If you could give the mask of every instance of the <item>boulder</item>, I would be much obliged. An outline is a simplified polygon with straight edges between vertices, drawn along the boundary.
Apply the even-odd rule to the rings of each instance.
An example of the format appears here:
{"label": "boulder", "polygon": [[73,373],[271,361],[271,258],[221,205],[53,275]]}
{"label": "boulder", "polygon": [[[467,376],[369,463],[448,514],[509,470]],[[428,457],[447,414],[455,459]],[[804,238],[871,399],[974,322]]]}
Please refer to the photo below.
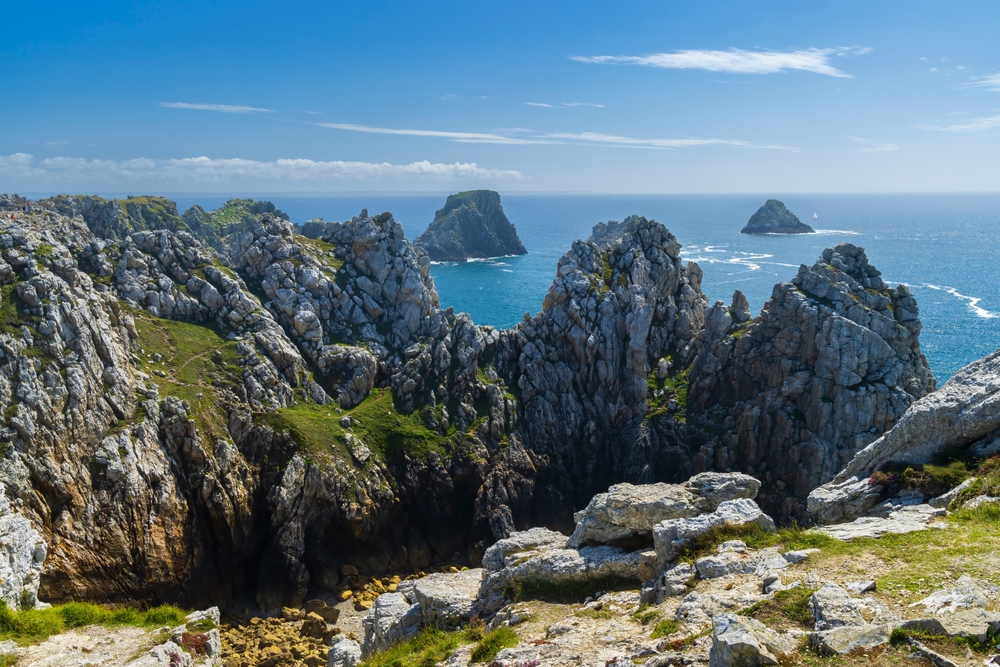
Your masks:
{"label": "boulder", "polygon": [[413,591],[415,602],[420,605],[425,625],[453,631],[466,624],[474,616],[476,598],[483,578],[483,570],[478,568],[454,573],[434,573],[415,581]]}
{"label": "boulder", "polygon": [[613,544],[652,540],[653,526],[665,520],[689,517],[713,511],[724,501],[746,498],[753,499],[760,487],[760,482],[752,477],[738,473],[700,473],[682,484],[669,484],[661,483],[638,485],[624,483],[612,486],[607,492],[595,495],[585,509],[575,514],[576,528],[568,543],[572,547],[594,544]]}
{"label": "boulder", "polygon": [[700,558],[696,561],[695,566],[700,577],[706,579],[716,578],[736,574],[756,574],[762,578],[788,567],[790,563],[776,548],[771,548],[748,552],[744,543],[740,541],[731,541],[718,546],[718,554]]}
{"label": "boulder", "polygon": [[362,652],[361,647],[356,641],[346,638],[336,642],[331,648],[328,653],[328,667],[354,667],[362,660]]}
{"label": "boulder", "polygon": [[367,655],[383,649],[417,634],[423,625],[423,616],[419,605],[411,604],[401,592],[380,594],[364,619],[365,636],[362,645],[362,654]]}
{"label": "boulder", "polygon": [[673,519],[661,522],[654,527],[653,535],[655,549],[662,563],[672,562],[679,551],[687,546],[696,538],[712,530],[726,526],[737,528],[754,524],[767,531],[775,531],[774,521],[763,512],[753,500],[743,499],[724,501],[712,512],[689,518]]}
{"label": "boulder", "polygon": [[511,592],[517,589],[550,590],[571,587],[602,586],[617,582],[630,581],[639,583],[639,567],[642,551],[628,552],[609,546],[587,547],[575,549],[566,547],[567,537],[543,528],[535,528],[521,533],[515,533],[487,549],[483,559],[484,573],[477,601],[477,612],[482,616],[491,616],[505,605]]}
{"label": "boulder", "polygon": [[809,599],[808,604],[814,616],[816,631],[823,631],[844,626],[853,626],[864,625],[865,621],[858,601],[851,597],[846,590],[835,584],[827,584],[815,592]]}
{"label": "boulder", "polygon": [[732,614],[721,614],[714,617],[712,627],[712,643],[709,660],[710,667],[756,667],[762,665],[778,665],[781,660],[795,651],[797,643],[792,637],[775,632],[757,620]]}
{"label": "boulder", "polygon": [[822,655],[848,655],[857,652],[863,652],[884,644],[889,641],[889,630],[887,626],[881,625],[860,624],[836,627],[828,630],[815,632],[809,634],[810,643],[815,650]]}

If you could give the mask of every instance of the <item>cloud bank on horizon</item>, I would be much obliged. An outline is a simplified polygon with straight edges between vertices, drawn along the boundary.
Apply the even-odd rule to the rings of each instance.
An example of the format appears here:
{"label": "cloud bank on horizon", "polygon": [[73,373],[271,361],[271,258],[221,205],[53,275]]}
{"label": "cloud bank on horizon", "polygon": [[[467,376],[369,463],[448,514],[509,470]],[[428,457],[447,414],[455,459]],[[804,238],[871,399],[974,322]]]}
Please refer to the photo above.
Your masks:
{"label": "cloud bank on horizon", "polygon": [[752,51],[737,49],[723,50],[701,50],[695,49],[641,56],[570,56],[571,60],[591,64],[629,64],[671,69],[695,69],[716,72],[752,74],[768,74],[796,70],[843,78],[854,78],[831,64],[830,59],[832,55],[861,55],[871,52],[871,48],[840,47],[834,48],[812,48],[788,52],[772,51]]}
{"label": "cloud bank on horizon", "polygon": [[37,160],[32,154],[19,153],[11,155],[0,155],[0,178],[19,187],[62,187],[66,184],[86,184],[106,188],[114,185],[152,187],[163,185],[190,187],[193,183],[203,187],[207,184],[232,187],[248,184],[298,184],[316,186],[374,182],[384,179],[448,181],[475,179],[504,180],[521,180],[524,176],[517,170],[485,169],[473,163],[435,163],[425,160],[405,164],[377,163],[350,161],[316,161],[308,159],[285,159],[262,161],[236,158],[214,159],[203,156],[177,159],[156,159],[140,158],[121,161],[60,157]]}

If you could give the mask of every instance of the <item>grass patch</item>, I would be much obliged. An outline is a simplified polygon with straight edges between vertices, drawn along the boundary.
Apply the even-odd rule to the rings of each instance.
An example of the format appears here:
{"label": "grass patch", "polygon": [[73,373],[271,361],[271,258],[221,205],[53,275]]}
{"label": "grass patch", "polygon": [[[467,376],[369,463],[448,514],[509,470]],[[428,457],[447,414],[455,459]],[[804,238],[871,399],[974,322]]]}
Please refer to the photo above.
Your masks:
{"label": "grass patch", "polygon": [[580,617],[591,618],[597,620],[607,620],[612,618],[612,613],[607,609],[584,608],[574,612],[574,616]]}
{"label": "grass patch", "polygon": [[842,543],[821,533],[813,532],[794,525],[782,528],[775,532],[766,531],[755,524],[749,524],[742,526],[724,526],[716,527],[692,540],[680,553],[678,557],[682,561],[692,563],[701,557],[715,553],[718,545],[731,540],[743,540],[751,550],[779,546],[791,551],[809,548],[830,548]]}
{"label": "grass patch", "polygon": [[678,623],[672,619],[664,619],[656,624],[650,636],[651,639],[658,639],[666,637],[676,633],[679,629]]}
{"label": "grass patch", "polygon": [[471,654],[470,661],[473,663],[493,661],[498,653],[505,648],[510,648],[516,646],[519,640],[514,630],[507,626],[502,626],[486,633],[477,643]]}
{"label": "grass patch", "polygon": [[425,630],[412,638],[372,655],[360,663],[358,667],[433,667],[439,662],[446,659],[459,647],[476,641],[474,631],[468,629],[449,633],[433,627]]}
{"label": "grass patch", "polygon": [[790,589],[777,591],[771,599],[760,602],[740,612],[740,614],[754,618],[771,627],[787,626],[793,624],[809,629],[813,628],[815,621],[813,614],[807,603],[816,589],[803,586],[799,586]]}
{"label": "grass patch", "polygon": [[658,609],[651,608],[649,604],[643,603],[630,617],[632,620],[644,626],[659,618],[662,614]]}
{"label": "grass patch", "polygon": [[340,425],[339,420],[344,415],[351,417],[353,434],[368,446],[373,453],[384,460],[405,454],[425,457],[430,451],[445,452],[444,437],[426,427],[418,411],[407,414],[399,412],[395,406],[391,389],[374,389],[370,396],[353,409],[337,414],[334,406],[301,402],[262,417],[276,430],[288,430],[303,449],[312,454],[350,456],[346,446],[347,430]]}
{"label": "grass patch", "polygon": [[[227,424],[228,417],[223,402],[216,394],[217,387],[236,386],[242,383],[243,370],[237,350],[238,342],[227,340],[213,327],[154,317],[142,310],[131,309],[139,335],[139,344],[145,352],[141,365],[142,369],[153,376],[152,381],[159,385],[161,398],[171,394],[191,405],[191,414],[208,446],[218,439],[230,440]],[[156,352],[163,357],[158,363],[152,359]],[[155,376],[157,370],[165,373],[166,377]]]}
{"label": "grass patch", "polygon": [[338,270],[344,265],[344,260],[335,254],[336,246],[329,242],[318,239],[312,239],[298,235],[294,235],[294,241],[300,245],[305,253],[311,256],[319,262],[332,266],[334,270]]}
{"label": "grass patch", "polygon": [[0,640],[13,640],[21,645],[29,645],[43,641],[52,635],[74,628],[96,625],[111,627],[131,626],[146,628],[154,628],[166,625],[175,626],[183,623],[187,613],[176,607],[165,605],[142,611],[129,607],[113,609],[96,604],[73,602],[42,609],[11,610],[0,600]]}
{"label": "grass patch", "polygon": [[[669,400],[676,400],[680,407],[679,415],[683,417],[686,413],[690,381],[689,372],[689,367],[681,367],[676,353],[672,351],[666,354],[664,358],[670,365],[670,370],[666,378],[658,378],[655,368],[651,370],[647,380],[647,418],[659,414],[665,413]],[[653,397],[654,392],[660,390],[666,390],[661,397]]]}

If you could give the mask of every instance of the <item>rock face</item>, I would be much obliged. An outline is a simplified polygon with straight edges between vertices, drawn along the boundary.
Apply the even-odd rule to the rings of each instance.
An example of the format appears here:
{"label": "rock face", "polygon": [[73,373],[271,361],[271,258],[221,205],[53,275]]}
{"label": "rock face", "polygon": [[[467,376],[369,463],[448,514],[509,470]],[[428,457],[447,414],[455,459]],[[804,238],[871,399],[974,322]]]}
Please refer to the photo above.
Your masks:
{"label": "rock face", "polygon": [[805,497],[816,487],[834,478],[860,450],[894,426],[908,406],[934,388],[934,381],[917,339],[921,327],[914,298],[906,286],[888,287],[860,248],[846,243],[826,250],[812,267],[801,266],[792,282],[778,284],[760,316],[750,320],[744,296],[737,292],[729,308],[718,302],[708,311],[702,347],[691,369],[689,413],[702,423],[709,423],[726,430],[714,452],[716,469],[736,468],[760,478],[771,488],[759,499],[763,507],[782,515],[805,519]]}
{"label": "rock face", "polygon": [[526,254],[526,250],[517,235],[514,225],[510,223],[503,211],[498,193],[487,190],[475,190],[449,196],[444,207],[436,212],[434,219],[425,231],[414,242],[415,246],[424,248],[432,261],[463,261],[473,258],[484,258]]}
{"label": "rock face", "polygon": [[943,387],[913,403],[893,428],[861,451],[829,482],[811,492],[809,496],[809,511],[824,522],[847,521],[863,515],[883,499],[885,492],[883,486],[871,480],[871,475],[890,463],[919,464],[930,462],[935,455],[956,447],[978,457],[986,457],[1000,452],[1000,352],[996,352],[961,369]]}
{"label": "rock face", "polygon": [[11,508],[4,485],[0,482],[0,600],[10,609],[32,608],[36,606],[42,566],[47,552],[47,544],[30,522]]}
{"label": "rock face", "polygon": [[740,232],[746,234],[789,234],[812,233],[816,232],[809,225],[802,223],[780,200],[770,199],[765,202],[749,220],[747,224]]}

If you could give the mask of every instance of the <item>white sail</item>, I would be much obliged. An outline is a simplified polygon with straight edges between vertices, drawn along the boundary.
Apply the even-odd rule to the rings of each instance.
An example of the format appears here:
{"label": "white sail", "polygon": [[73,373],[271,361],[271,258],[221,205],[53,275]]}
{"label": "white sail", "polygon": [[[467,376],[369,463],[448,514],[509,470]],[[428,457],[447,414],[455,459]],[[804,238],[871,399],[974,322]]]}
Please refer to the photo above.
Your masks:
{"label": "white sail", "polygon": [[818,219],[818,214],[814,212],[813,218],[814,220]]}

